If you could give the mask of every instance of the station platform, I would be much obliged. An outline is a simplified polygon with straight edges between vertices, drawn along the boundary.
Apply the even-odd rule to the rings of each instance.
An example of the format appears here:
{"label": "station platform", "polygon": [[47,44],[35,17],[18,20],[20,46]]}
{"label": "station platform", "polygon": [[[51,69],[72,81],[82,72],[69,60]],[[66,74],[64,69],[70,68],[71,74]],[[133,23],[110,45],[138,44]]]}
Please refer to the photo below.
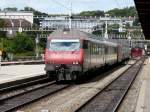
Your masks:
{"label": "station platform", "polygon": [[35,64],[33,65],[18,65],[4,66],[0,66],[0,84],[7,83],[7,82],[11,82],[19,80],[23,80],[24,79],[38,76],[46,74],[45,73],[44,69],[45,65],[43,64]]}
{"label": "station platform", "polygon": [[25,64],[23,65],[30,64],[44,64],[44,60],[31,60],[29,61],[12,61],[4,62],[0,62],[1,67],[2,66],[14,65],[18,65]]}
{"label": "station platform", "polygon": [[138,98],[137,100],[136,111],[134,112],[150,112],[150,57],[146,59],[144,63],[143,70],[142,68],[140,82],[141,84],[139,85],[141,85]]}

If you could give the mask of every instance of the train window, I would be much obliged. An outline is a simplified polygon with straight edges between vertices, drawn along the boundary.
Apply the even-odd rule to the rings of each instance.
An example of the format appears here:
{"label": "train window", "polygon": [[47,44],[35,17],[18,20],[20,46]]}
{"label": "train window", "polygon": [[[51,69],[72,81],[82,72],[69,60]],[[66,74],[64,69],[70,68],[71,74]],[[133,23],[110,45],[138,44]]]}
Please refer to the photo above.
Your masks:
{"label": "train window", "polygon": [[80,44],[79,40],[75,39],[76,40],[71,39],[73,40],[67,40],[63,39],[65,40],[58,39],[54,39],[52,40],[51,40],[50,44],[49,49],[53,51],[76,51],[80,49]]}
{"label": "train window", "polygon": [[94,54],[96,54],[96,44],[94,44]]}
{"label": "train window", "polygon": [[91,49],[92,47],[92,53],[94,53],[94,44],[92,43]]}
{"label": "train window", "polygon": [[90,50],[92,54],[92,43],[90,43]]}
{"label": "train window", "polygon": [[83,44],[83,49],[88,49],[88,41],[84,41]]}
{"label": "train window", "polygon": [[99,45],[97,43],[97,54],[99,54]]}
{"label": "train window", "polygon": [[98,45],[98,54],[100,54],[101,50],[100,46],[101,47],[102,46]]}

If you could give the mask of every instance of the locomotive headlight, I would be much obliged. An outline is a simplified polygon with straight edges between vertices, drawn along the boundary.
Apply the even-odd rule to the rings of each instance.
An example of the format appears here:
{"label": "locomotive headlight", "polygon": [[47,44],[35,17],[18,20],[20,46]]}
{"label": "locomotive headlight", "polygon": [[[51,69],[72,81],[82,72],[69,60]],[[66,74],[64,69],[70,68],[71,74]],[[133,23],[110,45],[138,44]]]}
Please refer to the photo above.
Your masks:
{"label": "locomotive headlight", "polygon": [[79,62],[73,62],[73,64],[79,64]]}
{"label": "locomotive headlight", "polygon": [[54,64],[54,62],[52,61],[47,62],[50,64]]}
{"label": "locomotive headlight", "polygon": [[51,60],[51,64],[54,64],[53,60],[52,62]]}

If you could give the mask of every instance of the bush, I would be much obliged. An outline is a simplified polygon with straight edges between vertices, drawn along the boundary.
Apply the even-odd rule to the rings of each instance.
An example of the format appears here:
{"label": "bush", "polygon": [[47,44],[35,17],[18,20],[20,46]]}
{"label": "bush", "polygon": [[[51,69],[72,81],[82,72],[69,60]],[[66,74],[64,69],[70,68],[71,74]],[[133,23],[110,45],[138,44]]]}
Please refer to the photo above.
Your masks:
{"label": "bush", "polygon": [[16,38],[13,39],[13,46],[12,44],[13,53],[23,53],[29,51],[34,51],[35,47],[35,43],[33,39],[26,34],[24,33],[20,33],[22,34],[18,33],[16,37]]}

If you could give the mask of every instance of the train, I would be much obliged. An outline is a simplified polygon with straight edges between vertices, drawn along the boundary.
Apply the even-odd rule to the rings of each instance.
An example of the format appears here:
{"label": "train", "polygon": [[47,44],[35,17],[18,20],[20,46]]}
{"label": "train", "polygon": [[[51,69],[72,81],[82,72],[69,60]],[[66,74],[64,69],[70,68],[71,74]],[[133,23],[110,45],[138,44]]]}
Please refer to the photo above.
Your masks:
{"label": "train", "polygon": [[107,40],[103,40],[96,36],[92,34],[77,30],[73,30],[71,29],[69,30],[59,30],[52,32],[48,38],[47,39],[47,44],[45,52],[45,68],[47,76],[51,78],[53,77],[56,81],[65,80],[70,80],[75,81],[77,80],[86,73],[91,70],[97,69],[107,65],[112,65],[114,64],[130,58],[130,49],[128,45],[124,44],[121,44],[124,42],[112,42]]}
{"label": "train", "polygon": [[145,52],[146,51],[142,48],[138,47],[133,47],[131,50],[131,57],[133,58],[140,57],[144,56]]}

